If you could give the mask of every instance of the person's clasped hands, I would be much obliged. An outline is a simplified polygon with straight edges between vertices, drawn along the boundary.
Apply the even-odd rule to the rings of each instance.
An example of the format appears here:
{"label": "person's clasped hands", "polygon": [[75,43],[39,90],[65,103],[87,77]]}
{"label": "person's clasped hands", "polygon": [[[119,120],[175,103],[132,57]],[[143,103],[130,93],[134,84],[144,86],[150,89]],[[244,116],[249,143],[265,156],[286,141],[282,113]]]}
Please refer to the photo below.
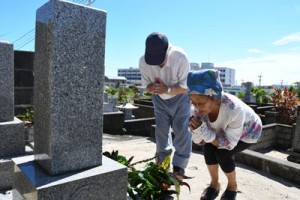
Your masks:
{"label": "person's clasped hands", "polygon": [[215,133],[209,130],[205,123],[204,124],[200,117],[195,116],[191,116],[190,119],[189,125],[190,131],[192,135],[192,139],[194,143],[201,145],[205,144],[207,142],[211,142],[213,136],[214,139],[215,137]]}
{"label": "person's clasped hands", "polygon": [[194,130],[198,128],[198,127],[202,125],[202,123],[201,119],[197,118],[199,117],[194,116],[190,117],[189,125],[190,129],[190,130]]}
{"label": "person's clasped hands", "polygon": [[160,78],[156,78],[154,83],[152,84],[151,91],[154,94],[162,94],[167,93],[168,90],[168,86],[164,84],[164,83]]}

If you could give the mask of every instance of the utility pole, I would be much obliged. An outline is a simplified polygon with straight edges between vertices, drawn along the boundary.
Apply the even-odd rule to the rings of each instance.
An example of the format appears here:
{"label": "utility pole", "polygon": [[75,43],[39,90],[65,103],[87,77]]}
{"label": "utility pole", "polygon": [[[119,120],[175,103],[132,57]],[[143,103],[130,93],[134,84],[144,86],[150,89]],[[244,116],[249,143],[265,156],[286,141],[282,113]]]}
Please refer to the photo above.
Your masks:
{"label": "utility pole", "polygon": [[96,0],[88,0],[87,6],[91,6]]}
{"label": "utility pole", "polygon": [[244,79],[242,79],[241,82],[241,86],[244,86]]}
{"label": "utility pole", "polygon": [[261,79],[262,75],[257,76],[259,77],[259,88],[261,85]]}

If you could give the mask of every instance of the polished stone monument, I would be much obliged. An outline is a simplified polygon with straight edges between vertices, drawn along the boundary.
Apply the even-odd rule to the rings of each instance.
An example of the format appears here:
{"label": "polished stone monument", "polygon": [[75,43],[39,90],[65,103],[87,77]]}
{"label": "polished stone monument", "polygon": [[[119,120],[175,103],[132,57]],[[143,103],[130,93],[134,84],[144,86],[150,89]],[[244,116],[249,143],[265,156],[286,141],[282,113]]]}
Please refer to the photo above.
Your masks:
{"label": "polished stone monument", "polygon": [[246,82],[245,85],[246,89],[245,94],[243,100],[245,102],[256,102],[256,101],[252,94],[251,90],[252,86],[252,82]]}
{"label": "polished stone monument", "polygon": [[300,106],[298,106],[297,111],[297,117],[295,131],[293,140],[292,147],[290,150],[289,155],[286,159],[292,162],[299,163],[300,165]]}
{"label": "polished stone monument", "polygon": [[25,141],[24,134],[25,128],[23,122],[14,116],[14,57],[13,46],[11,43],[0,41],[0,139],[0,190],[8,189],[11,188],[13,176],[13,163],[11,160],[12,157],[25,153]]}
{"label": "polished stone monument", "polygon": [[102,113],[103,95],[105,42],[106,12],[93,8],[65,1],[51,0],[37,10],[36,19],[36,38],[34,70],[35,83],[34,88],[35,122],[34,157],[31,156],[15,159],[15,167],[13,199],[32,199],[55,200],[61,199],[70,200],[126,199],[127,183],[127,167],[102,156],[102,129],[103,117]]}
{"label": "polished stone monument", "polygon": [[13,121],[14,119],[14,59],[13,44],[7,42],[1,41],[0,42],[0,122],[4,122]]}

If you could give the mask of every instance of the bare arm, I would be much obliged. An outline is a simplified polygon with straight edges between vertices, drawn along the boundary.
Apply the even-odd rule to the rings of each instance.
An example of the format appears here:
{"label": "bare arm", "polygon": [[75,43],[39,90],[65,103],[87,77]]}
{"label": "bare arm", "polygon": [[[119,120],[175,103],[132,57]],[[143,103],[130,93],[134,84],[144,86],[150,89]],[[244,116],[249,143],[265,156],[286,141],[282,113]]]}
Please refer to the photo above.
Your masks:
{"label": "bare arm", "polygon": [[174,95],[186,93],[188,92],[188,89],[180,87],[180,86],[176,84],[171,87],[171,91],[170,94]]}
{"label": "bare arm", "polygon": [[189,90],[184,88],[176,84],[172,86],[171,85],[171,89],[170,93],[168,93],[168,88],[170,88],[166,85],[158,78],[156,83],[152,83],[147,86],[147,91],[152,94],[169,94],[175,95],[185,93]]}

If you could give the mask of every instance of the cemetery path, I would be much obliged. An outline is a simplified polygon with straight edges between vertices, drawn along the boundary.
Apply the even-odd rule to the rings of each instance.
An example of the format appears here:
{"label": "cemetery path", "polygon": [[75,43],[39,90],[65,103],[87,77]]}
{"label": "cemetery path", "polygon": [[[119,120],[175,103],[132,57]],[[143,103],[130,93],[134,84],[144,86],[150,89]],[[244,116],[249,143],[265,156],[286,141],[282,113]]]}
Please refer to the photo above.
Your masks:
{"label": "cemetery path", "polygon": [[[236,172],[237,170],[238,191],[239,191],[237,199],[242,200],[279,200],[283,199],[294,200],[298,200],[300,195],[300,186],[289,182],[283,179],[265,173],[239,163],[237,163]],[[134,136],[122,136],[103,134],[103,152],[107,151],[118,150],[120,155],[122,155],[127,158],[134,156],[133,162],[134,162],[153,157],[155,152],[155,143],[149,138]],[[207,186],[209,182],[209,175],[207,171],[203,156],[200,151],[193,151],[189,164],[186,170],[186,175],[193,178],[185,181],[191,186],[191,194],[186,187],[182,187],[180,197],[181,200],[192,200],[199,199],[202,192]],[[220,173],[221,192],[217,199],[219,199],[226,186],[226,178],[224,174]],[[4,192],[0,192],[0,200],[11,200],[12,198],[11,191],[6,191]],[[142,168],[145,164],[136,165],[137,168]]]}
{"label": "cemetery path", "polygon": [[[283,199],[294,200],[298,200],[300,195],[300,185],[296,185],[285,180],[265,173],[242,164],[238,163],[237,164],[236,172],[237,170],[238,192],[237,199],[242,200],[279,200]],[[127,159],[134,155],[133,163],[154,156],[155,150],[155,144],[151,139],[143,137],[133,137],[125,136],[123,139],[122,136],[114,136],[114,142],[106,140],[104,135],[103,151],[107,151],[118,150],[120,155],[124,155]],[[208,172],[205,164],[203,154],[199,151],[193,151],[190,161],[186,170],[186,175],[193,178],[185,181],[191,186],[191,194],[186,187],[182,187],[180,197],[181,200],[192,200],[199,199],[202,192],[208,185],[209,181],[210,181]],[[218,200],[225,189],[227,181],[225,176],[221,171],[220,175],[221,191]],[[136,167],[144,167],[144,163]],[[107,137],[111,137],[109,134]]]}

